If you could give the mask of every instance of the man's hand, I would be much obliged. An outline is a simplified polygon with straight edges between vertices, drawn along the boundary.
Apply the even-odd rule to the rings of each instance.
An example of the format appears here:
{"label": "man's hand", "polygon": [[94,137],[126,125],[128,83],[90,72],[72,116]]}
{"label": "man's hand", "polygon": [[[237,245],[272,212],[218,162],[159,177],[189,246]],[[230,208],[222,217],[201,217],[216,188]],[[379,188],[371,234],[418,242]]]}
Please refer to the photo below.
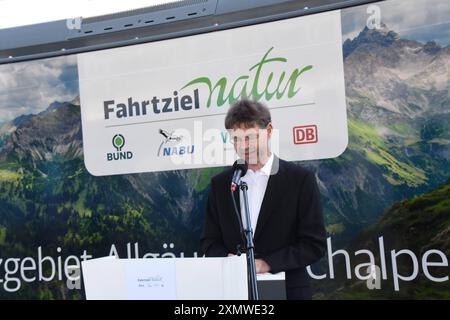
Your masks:
{"label": "man's hand", "polygon": [[271,268],[264,260],[260,259],[255,259],[256,269],[256,273],[264,273],[269,272]]}
{"label": "man's hand", "polygon": [[[264,260],[260,259],[255,259],[256,273],[265,273],[270,271],[271,269],[270,265],[265,262]],[[235,256],[234,254],[230,253],[228,253],[228,257]]]}

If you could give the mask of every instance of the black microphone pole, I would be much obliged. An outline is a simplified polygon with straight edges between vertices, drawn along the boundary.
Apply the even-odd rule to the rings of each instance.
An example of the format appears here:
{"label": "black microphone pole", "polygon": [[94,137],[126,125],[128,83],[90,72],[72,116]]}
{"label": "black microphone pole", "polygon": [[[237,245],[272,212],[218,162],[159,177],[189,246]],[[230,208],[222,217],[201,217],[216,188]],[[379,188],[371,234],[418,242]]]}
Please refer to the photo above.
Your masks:
{"label": "black microphone pole", "polygon": [[[233,170],[234,168],[231,184],[231,195],[234,207],[239,224],[241,235],[244,234],[244,239],[246,243],[247,259],[248,282],[249,286],[249,300],[259,300],[259,297],[257,287],[256,266],[255,261],[253,237],[253,232],[251,224],[249,207],[247,189],[248,191],[248,186],[245,182],[241,180],[241,177],[245,175],[248,169],[248,163],[237,160],[233,165]],[[243,230],[243,226],[241,214],[238,212],[237,207],[233,193],[240,188],[243,192],[244,207],[246,226]],[[240,252],[239,247],[237,252]]]}
{"label": "black microphone pole", "polygon": [[248,189],[247,183],[241,180],[240,188],[243,192],[246,223],[246,227],[244,231],[246,240],[248,274],[250,290],[250,300],[259,300],[257,285],[256,267],[255,260],[254,250],[253,235],[253,231],[251,225],[250,215],[249,208],[247,191]]}

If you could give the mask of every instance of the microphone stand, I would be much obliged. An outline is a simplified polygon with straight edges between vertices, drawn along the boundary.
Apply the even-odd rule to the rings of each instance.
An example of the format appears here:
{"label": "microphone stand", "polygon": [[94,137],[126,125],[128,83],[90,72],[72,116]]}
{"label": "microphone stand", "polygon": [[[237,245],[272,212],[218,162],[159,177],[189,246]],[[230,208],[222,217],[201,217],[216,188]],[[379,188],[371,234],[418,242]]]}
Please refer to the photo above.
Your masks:
{"label": "microphone stand", "polygon": [[248,187],[247,183],[242,180],[239,186],[242,191],[243,191],[246,226],[247,226],[244,231],[246,240],[247,258],[248,275],[249,289],[249,296],[250,300],[259,300],[259,297],[257,287],[256,267],[255,260],[254,250],[253,235],[253,231],[251,225],[248,197],[247,193]]}

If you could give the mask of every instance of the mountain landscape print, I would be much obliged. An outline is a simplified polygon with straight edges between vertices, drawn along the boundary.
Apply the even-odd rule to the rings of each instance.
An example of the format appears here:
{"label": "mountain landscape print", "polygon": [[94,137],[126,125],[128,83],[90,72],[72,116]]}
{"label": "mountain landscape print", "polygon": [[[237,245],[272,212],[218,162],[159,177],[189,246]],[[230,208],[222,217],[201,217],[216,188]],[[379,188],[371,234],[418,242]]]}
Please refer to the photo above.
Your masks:
{"label": "mountain landscape print", "polygon": [[[349,143],[345,152],[337,158],[297,163],[316,172],[322,198],[327,232],[334,250],[346,249],[351,258],[351,270],[364,259],[353,254],[359,249],[377,250],[379,238],[383,237],[386,251],[408,249],[419,257],[428,250],[437,249],[450,257],[450,32],[450,2],[443,0],[415,1],[418,5],[406,8],[405,0],[394,0],[377,3],[381,10],[380,28],[368,28],[366,6],[342,10],[344,68],[346,88]],[[84,164],[76,55],[0,66],[0,259],[34,257],[40,252],[44,256],[63,257],[89,255],[96,257],[110,255],[113,248],[120,257],[167,256],[195,256],[200,253],[200,238],[210,178],[224,168],[184,170],[97,177],[89,174]],[[328,275],[322,280],[313,280],[316,299],[450,299],[450,281],[438,283],[428,281],[421,270],[415,280],[402,284],[399,291],[394,290],[390,273],[379,289],[368,289],[364,280],[345,278],[345,261],[337,256],[333,263],[337,274],[333,280],[329,276],[329,261],[324,259],[313,267],[314,272]],[[83,289],[68,289],[65,275],[55,274],[51,280],[23,281],[17,273],[9,272],[10,283],[0,285],[0,299],[84,299]],[[398,269],[405,274],[410,273],[408,259],[399,260]],[[51,264],[44,262],[42,271],[48,278],[52,273]],[[435,276],[445,277],[446,268],[436,268]],[[5,263],[0,268],[1,277],[6,278]]]}

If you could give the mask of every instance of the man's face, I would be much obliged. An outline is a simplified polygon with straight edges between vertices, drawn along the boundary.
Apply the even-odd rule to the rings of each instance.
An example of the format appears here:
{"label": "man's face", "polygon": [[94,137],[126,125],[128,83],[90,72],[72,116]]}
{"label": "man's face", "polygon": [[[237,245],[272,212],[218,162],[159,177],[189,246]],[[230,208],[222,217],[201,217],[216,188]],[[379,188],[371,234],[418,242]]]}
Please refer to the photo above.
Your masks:
{"label": "man's face", "polygon": [[250,126],[243,124],[234,127],[230,132],[231,137],[236,152],[240,158],[245,160],[249,164],[257,164],[261,159],[266,157],[268,152],[268,142],[272,133],[272,125],[270,122],[266,128],[261,128],[256,125]]}

